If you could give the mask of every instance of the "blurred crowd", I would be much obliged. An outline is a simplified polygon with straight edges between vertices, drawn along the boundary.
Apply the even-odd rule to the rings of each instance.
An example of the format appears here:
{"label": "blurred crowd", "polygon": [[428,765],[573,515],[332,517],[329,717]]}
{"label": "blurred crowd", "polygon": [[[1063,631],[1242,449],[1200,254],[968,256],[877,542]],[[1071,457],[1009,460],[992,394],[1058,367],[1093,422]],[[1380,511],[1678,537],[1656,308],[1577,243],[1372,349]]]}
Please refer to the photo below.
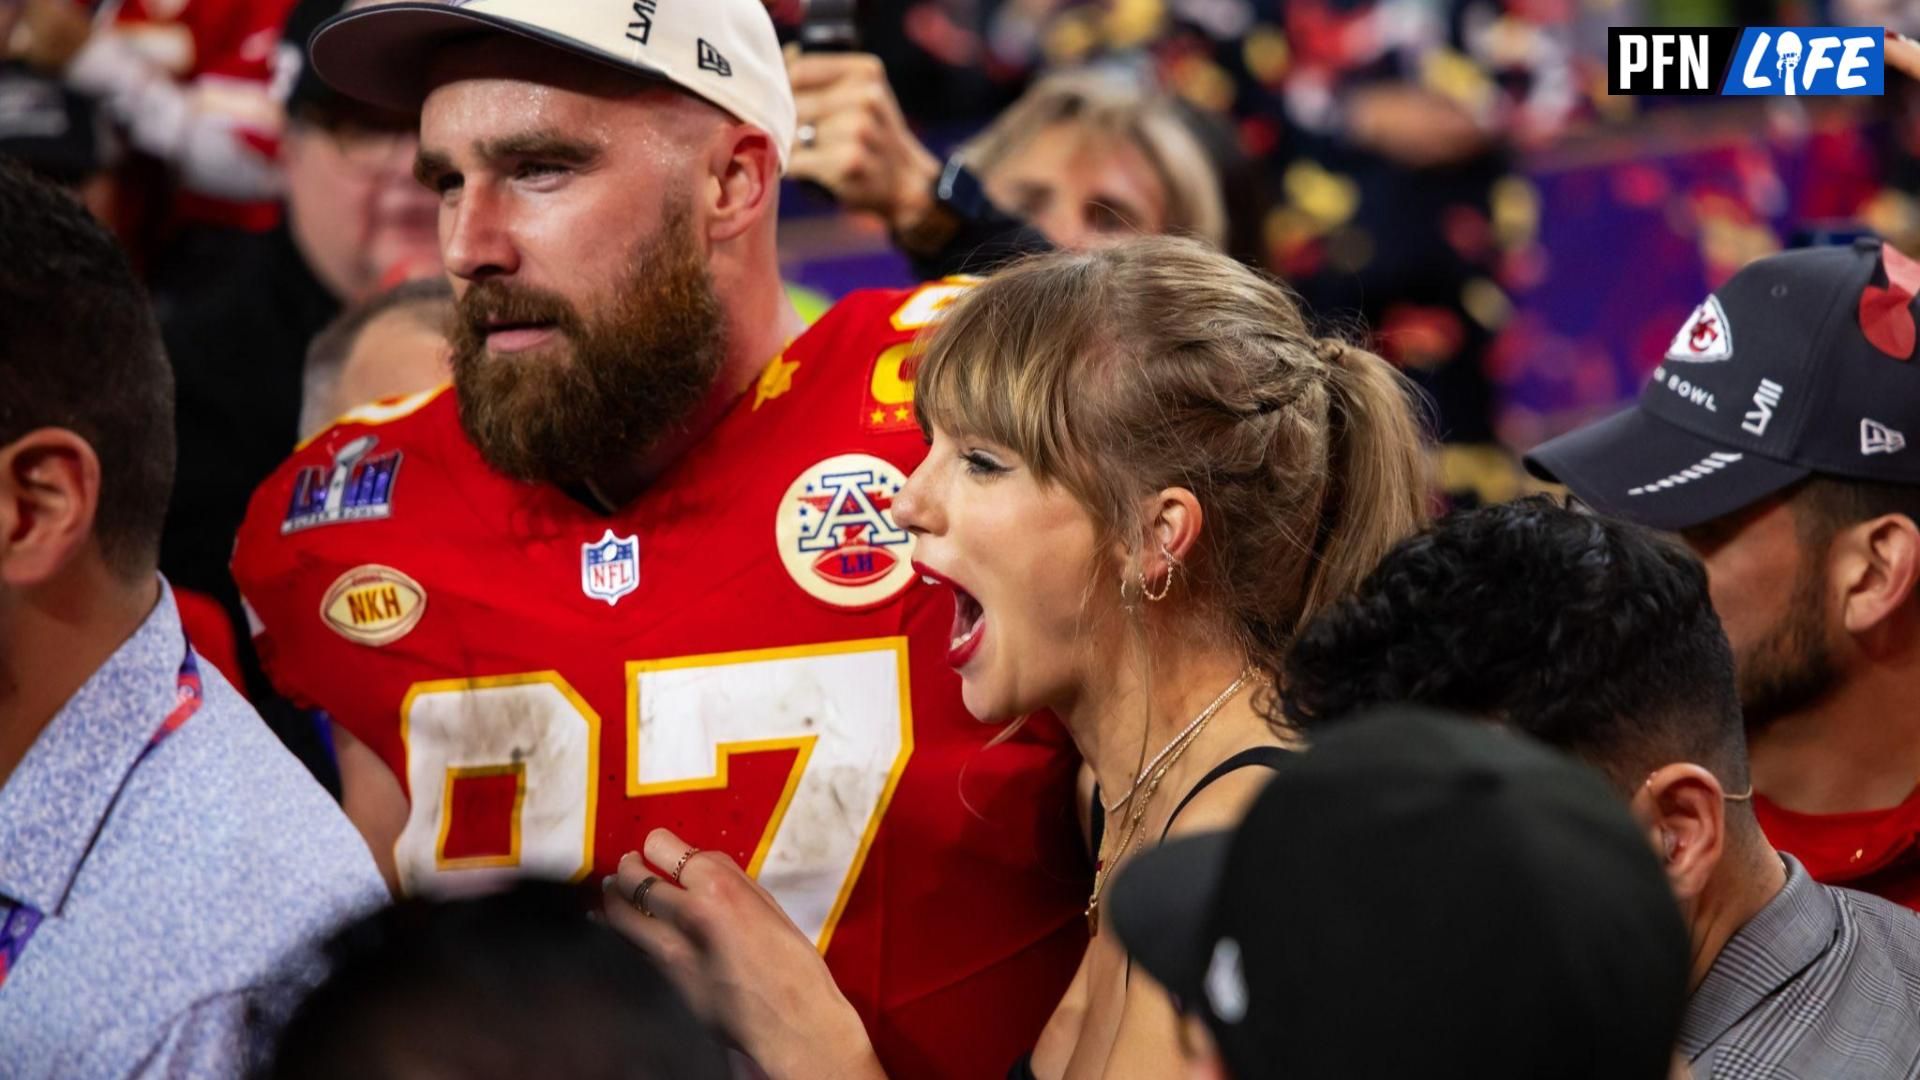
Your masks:
{"label": "blurred crowd", "polygon": [[[1381,1076],[1920,1076],[1920,724],[1903,718],[1920,673],[1920,474],[1906,470],[1920,232],[1920,83],[1890,71],[1884,98],[1822,102],[1608,97],[1608,25],[1838,24],[1920,33],[1920,11],[1892,0],[900,0],[767,0],[780,51],[762,50],[759,6],[718,0],[688,74],[599,58],[561,76],[492,56],[532,101],[615,98],[596,78],[787,90],[744,105],[689,89],[761,134],[692,190],[644,174],[631,199],[713,198],[717,254],[689,270],[674,206],[602,202],[590,216],[503,209],[476,193],[487,170],[610,167],[557,130],[488,143],[484,109],[459,114],[469,143],[421,145],[426,76],[315,38],[408,18],[367,0],[0,0],[0,332],[0,598],[0,722],[0,769],[1,1075],[513,1076],[951,1076],[1028,1049],[1012,1075]],[[996,736],[911,736],[866,801],[970,795],[967,760],[1009,743],[981,784],[999,805],[1056,793],[1063,812],[1014,827],[1027,878],[978,853],[1008,840],[945,823],[878,845],[902,860],[952,850],[984,896],[1005,877],[1037,898],[988,932],[957,921],[948,936],[1003,967],[948,999],[874,958],[971,893],[853,892],[880,818],[845,852],[851,875],[790,904],[772,834],[696,839],[593,818],[595,790],[720,798],[734,752],[794,751],[794,776],[764,800],[786,815],[819,736],[713,726],[685,776],[638,777],[656,667],[634,655],[585,701],[557,671],[577,623],[496,590],[476,597],[330,538],[391,514],[399,478],[436,482],[434,573],[508,577],[544,558],[595,619],[678,568],[714,570],[713,594],[674,595],[661,655],[797,660],[733,626],[808,622],[749,596],[763,572],[864,623],[835,637],[902,641],[893,692],[922,716],[1039,717]],[[739,434],[728,379],[759,414],[840,353],[868,347],[854,392],[776,529],[786,566],[726,563],[731,512],[702,499],[757,483],[700,455],[706,442],[805,455],[812,433]],[[384,648],[420,627],[431,592],[436,617],[487,621],[489,680],[333,664],[328,648]],[[585,747],[538,737],[502,767],[455,746],[468,705],[417,706],[478,691],[590,718]],[[1039,692],[1046,627],[1087,644],[1065,668],[1185,712],[1100,746],[1075,694]],[[654,372],[516,382],[484,364],[559,337],[582,358],[645,356]],[[533,0],[473,0],[535,49],[576,32]],[[529,774],[583,754],[584,820],[529,798]],[[992,1001],[1022,1015],[941,1060],[925,1034]],[[446,886],[461,870],[602,881],[606,906],[588,919],[577,888]],[[503,855],[462,855],[453,814],[500,803]],[[61,1012],[121,1039],[8,1053]],[[988,686],[972,664],[991,612],[1007,654],[1035,667]],[[1124,551],[1095,608],[1057,560]],[[633,507],[708,535],[675,544],[620,534]],[[643,50],[674,0],[610,5]],[[595,310],[554,282],[577,270],[634,298]],[[382,444],[386,423],[452,413],[430,443]],[[467,521],[510,521],[525,558],[499,556]],[[900,598],[922,582],[958,593],[934,620]],[[948,770],[896,795],[910,750]],[[627,703],[626,763],[594,756]],[[200,859],[154,866],[179,836],[210,836]],[[179,794],[196,775],[225,777],[205,804]],[[869,922],[827,945],[848,905]]]}

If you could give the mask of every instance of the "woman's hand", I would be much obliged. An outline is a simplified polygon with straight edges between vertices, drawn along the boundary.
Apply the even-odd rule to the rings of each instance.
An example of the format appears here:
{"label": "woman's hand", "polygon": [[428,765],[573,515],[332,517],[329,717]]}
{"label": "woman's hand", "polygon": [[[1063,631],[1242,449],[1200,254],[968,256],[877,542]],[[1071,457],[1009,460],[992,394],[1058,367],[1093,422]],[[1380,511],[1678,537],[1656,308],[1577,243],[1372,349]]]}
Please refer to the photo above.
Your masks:
{"label": "woman's hand", "polygon": [[890,86],[882,61],[868,54],[803,54],[791,51],[787,54],[788,73],[795,97],[799,127],[788,170],[791,178],[816,182],[830,191],[845,209],[875,213],[897,232],[911,231],[934,205],[933,187],[942,166],[912,132]]}
{"label": "woman's hand", "polygon": [[1920,43],[1903,35],[1887,32],[1884,43],[1886,65],[1910,78],[1920,79]]}
{"label": "woman's hand", "polygon": [[859,1017],[835,984],[820,953],[771,897],[725,854],[697,850],[666,829],[649,834],[642,853],[628,853],[604,885],[608,921],[648,951],[670,973],[697,1010],[738,1043],[775,1080],[797,1080],[814,1077],[884,1077]]}
{"label": "woman's hand", "polygon": [[93,27],[85,9],[65,0],[0,0],[0,40],[0,55],[21,60],[37,70],[51,74],[62,73],[89,39]]}
{"label": "woman's hand", "polygon": [[11,58],[14,51],[12,37],[24,13],[24,0],[0,0],[0,58]]}

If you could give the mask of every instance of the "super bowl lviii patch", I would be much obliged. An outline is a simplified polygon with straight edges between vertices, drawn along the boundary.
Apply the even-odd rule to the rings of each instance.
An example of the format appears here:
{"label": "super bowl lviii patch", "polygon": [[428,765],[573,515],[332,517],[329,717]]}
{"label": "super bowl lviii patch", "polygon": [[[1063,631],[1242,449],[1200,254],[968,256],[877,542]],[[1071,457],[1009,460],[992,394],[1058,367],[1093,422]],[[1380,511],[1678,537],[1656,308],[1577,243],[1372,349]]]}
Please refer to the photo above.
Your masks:
{"label": "super bowl lviii patch", "polygon": [[872,455],[848,454],[826,459],[806,469],[791,485],[778,506],[774,537],[782,563],[796,584],[813,597],[837,608],[860,609],[876,606],[895,598],[912,580],[913,535],[898,527],[890,514],[893,503],[908,477],[894,465]]}
{"label": "super bowl lviii patch", "polygon": [[370,564],[354,568],[340,576],[326,592],[321,604],[320,617],[335,632],[348,639],[367,646],[383,646],[399,640],[412,631],[426,612],[427,594],[419,583],[401,571],[382,565]]}
{"label": "super bowl lviii patch", "polygon": [[318,526],[388,518],[391,514],[394,486],[403,456],[399,450],[374,455],[378,437],[367,435],[346,442],[335,453],[330,467],[310,466],[301,469],[295,479],[293,494],[281,530],[283,535]]}

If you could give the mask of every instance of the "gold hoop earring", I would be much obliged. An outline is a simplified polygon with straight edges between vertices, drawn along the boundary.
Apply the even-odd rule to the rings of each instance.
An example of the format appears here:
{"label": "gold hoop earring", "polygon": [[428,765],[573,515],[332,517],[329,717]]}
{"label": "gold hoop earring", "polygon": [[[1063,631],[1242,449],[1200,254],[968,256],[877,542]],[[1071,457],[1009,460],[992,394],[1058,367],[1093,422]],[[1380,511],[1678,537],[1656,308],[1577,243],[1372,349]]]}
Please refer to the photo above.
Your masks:
{"label": "gold hoop earring", "polygon": [[1161,552],[1168,565],[1166,577],[1161,588],[1157,594],[1149,589],[1146,582],[1144,569],[1141,573],[1140,580],[1141,595],[1149,602],[1157,602],[1163,600],[1170,593],[1181,564],[1164,543],[1160,545]]}

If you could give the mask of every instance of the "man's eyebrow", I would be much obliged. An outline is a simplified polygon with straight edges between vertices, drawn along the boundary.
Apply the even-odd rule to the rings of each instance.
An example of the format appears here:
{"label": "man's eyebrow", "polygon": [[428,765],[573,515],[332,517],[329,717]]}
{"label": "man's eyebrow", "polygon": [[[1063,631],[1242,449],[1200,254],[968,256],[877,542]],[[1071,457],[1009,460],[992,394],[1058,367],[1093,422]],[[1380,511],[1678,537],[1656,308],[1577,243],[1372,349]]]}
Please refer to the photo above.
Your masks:
{"label": "man's eyebrow", "polygon": [[587,165],[602,157],[602,149],[592,143],[554,130],[537,130],[505,136],[478,144],[477,148],[482,158],[490,162],[523,159],[535,159],[565,165]]}
{"label": "man's eyebrow", "polygon": [[416,180],[424,186],[432,187],[437,178],[452,171],[452,164],[446,155],[432,151],[422,150],[417,152],[413,170]]}

